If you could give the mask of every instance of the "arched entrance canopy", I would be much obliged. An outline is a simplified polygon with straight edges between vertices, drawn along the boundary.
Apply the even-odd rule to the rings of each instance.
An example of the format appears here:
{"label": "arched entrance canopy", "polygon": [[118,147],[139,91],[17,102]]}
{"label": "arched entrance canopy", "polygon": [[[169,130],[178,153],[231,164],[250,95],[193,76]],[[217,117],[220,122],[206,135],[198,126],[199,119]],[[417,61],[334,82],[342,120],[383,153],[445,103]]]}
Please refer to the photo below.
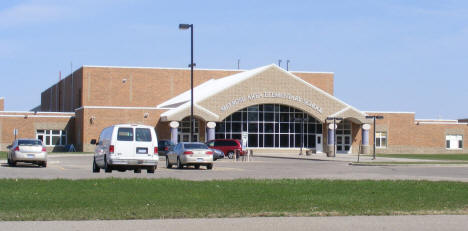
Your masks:
{"label": "arched entrance canopy", "polygon": [[[356,122],[362,123],[366,123],[365,114],[353,107],[343,102],[332,95],[275,65],[271,65],[265,66],[219,79],[212,79],[194,88],[194,115],[204,119],[205,121],[222,122],[226,117],[243,108],[254,105],[265,104],[276,104],[287,105],[301,110],[308,113],[323,124],[328,116],[348,118]],[[161,121],[179,121],[190,114],[190,90],[189,90],[159,105],[158,109],[169,109],[161,115]]]}

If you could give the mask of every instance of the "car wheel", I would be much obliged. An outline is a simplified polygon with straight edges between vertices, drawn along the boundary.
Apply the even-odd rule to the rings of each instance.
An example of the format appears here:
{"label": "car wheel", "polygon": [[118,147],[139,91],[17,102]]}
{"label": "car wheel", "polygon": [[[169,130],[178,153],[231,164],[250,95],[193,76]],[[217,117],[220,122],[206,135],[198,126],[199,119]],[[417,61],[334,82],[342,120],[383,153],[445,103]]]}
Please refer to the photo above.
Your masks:
{"label": "car wheel", "polygon": [[137,168],[139,169],[134,169],[134,173],[141,173],[141,169]]}
{"label": "car wheel", "polygon": [[8,158],[7,161],[8,166],[12,166],[12,160],[11,162],[10,158]]}
{"label": "car wheel", "polygon": [[208,164],[207,167],[208,170],[212,170],[213,166],[213,164]]}
{"label": "car wheel", "polygon": [[181,164],[180,158],[177,158],[177,167],[178,169],[182,169],[183,167],[182,162]]}
{"label": "car wheel", "polygon": [[47,166],[47,161],[43,161],[41,164],[42,167],[46,168]]}
{"label": "car wheel", "polygon": [[108,165],[107,160],[107,156],[105,156],[104,159],[104,168],[106,173],[111,173],[112,171],[112,170],[111,166]]}
{"label": "car wheel", "polygon": [[232,152],[228,152],[228,157],[229,159],[233,159],[234,155],[234,152],[230,151]]}
{"label": "car wheel", "polygon": [[172,164],[169,163],[169,159],[170,158],[166,157],[166,168],[168,169],[172,168]]}
{"label": "car wheel", "polygon": [[93,173],[99,173],[100,171],[100,169],[97,165],[95,159],[93,159],[93,165],[92,169]]}
{"label": "car wheel", "polygon": [[156,167],[150,167],[147,169],[147,173],[150,174],[154,174],[155,172]]}
{"label": "car wheel", "polygon": [[199,169],[200,167],[200,165],[196,164],[198,165],[194,165],[195,170],[196,169]]}

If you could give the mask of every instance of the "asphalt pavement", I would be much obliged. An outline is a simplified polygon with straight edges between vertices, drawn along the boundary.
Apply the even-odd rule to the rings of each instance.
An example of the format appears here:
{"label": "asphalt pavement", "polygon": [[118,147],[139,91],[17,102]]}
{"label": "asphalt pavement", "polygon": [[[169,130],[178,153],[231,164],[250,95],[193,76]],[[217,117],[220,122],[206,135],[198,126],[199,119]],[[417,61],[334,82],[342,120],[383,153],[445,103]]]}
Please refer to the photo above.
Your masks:
{"label": "asphalt pavement", "polygon": [[[105,173],[91,173],[93,156],[89,154],[64,154],[49,156],[47,169],[30,164],[20,164],[16,167],[10,167],[6,165],[6,161],[2,161],[0,167],[0,178],[26,178],[53,179],[57,178],[74,179],[105,178],[109,177],[126,178],[173,178],[189,180],[216,180],[246,178],[263,179],[273,179],[292,178],[301,179],[305,178],[312,179],[373,179],[377,180],[388,179],[394,180],[399,179],[427,180],[436,181],[444,180],[468,182],[468,167],[464,165],[427,165],[421,166],[417,165],[399,166],[357,166],[349,165],[349,161],[344,160],[308,159],[295,159],[274,157],[255,157],[252,162],[233,161],[229,159],[223,159],[215,161],[213,170],[207,170],[203,167],[196,169],[191,168],[182,170],[174,168],[170,169],[165,169],[165,157],[160,157],[160,162],[155,174],[147,174],[144,169],[140,174],[133,173],[133,171]],[[379,161],[384,161],[384,158],[379,158]]]}

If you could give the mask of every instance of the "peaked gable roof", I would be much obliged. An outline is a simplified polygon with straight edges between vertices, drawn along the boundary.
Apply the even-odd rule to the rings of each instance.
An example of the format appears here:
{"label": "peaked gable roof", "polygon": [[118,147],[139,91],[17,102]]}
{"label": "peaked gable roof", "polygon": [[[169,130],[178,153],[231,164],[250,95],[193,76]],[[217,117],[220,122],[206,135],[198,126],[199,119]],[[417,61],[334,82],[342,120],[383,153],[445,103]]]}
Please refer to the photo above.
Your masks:
{"label": "peaked gable roof", "polygon": [[[239,73],[219,79],[212,79],[194,88],[194,114],[208,121],[220,121],[236,111],[248,106],[259,104],[272,103],[289,105],[305,111],[312,115],[322,122],[329,116],[353,117],[357,122],[365,122],[365,114],[319,88],[273,64],[251,70]],[[181,120],[190,114],[190,90],[181,94],[158,105],[159,109],[170,109],[161,115],[161,120]]]}

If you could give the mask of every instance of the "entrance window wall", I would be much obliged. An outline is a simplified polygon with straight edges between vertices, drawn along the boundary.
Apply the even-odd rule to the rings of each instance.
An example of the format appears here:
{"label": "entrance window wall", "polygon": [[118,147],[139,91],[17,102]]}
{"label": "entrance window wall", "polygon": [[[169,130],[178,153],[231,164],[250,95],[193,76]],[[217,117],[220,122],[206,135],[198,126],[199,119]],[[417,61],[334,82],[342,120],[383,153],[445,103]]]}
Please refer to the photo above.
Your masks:
{"label": "entrance window wall", "polygon": [[[186,117],[181,121],[180,122],[178,129],[178,142],[189,142],[190,134],[190,117]],[[199,123],[198,119],[194,118],[194,136],[192,140],[192,142],[198,142],[199,140]]]}
{"label": "entrance window wall", "polygon": [[[251,106],[240,110],[232,114],[222,121],[217,123],[215,130],[215,139],[241,139],[242,132],[248,132],[248,147],[269,148],[296,148],[301,147],[302,142],[304,147],[312,148],[316,148],[316,134],[322,134],[322,124],[313,117],[302,111],[288,106],[276,104],[264,104]],[[305,119],[305,122],[300,122]]]}

